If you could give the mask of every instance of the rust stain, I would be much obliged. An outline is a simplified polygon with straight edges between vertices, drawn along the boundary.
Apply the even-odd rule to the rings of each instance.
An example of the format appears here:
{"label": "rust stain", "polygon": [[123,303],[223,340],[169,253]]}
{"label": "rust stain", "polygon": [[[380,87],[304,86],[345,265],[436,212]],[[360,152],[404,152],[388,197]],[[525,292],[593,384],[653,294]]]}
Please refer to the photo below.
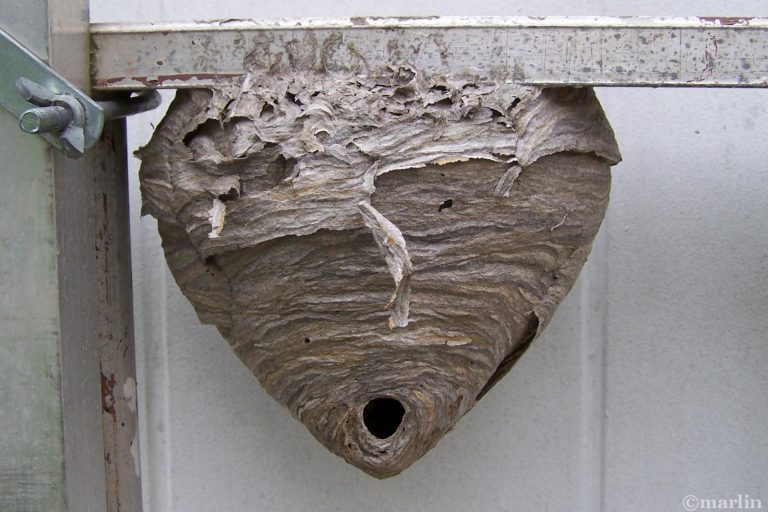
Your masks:
{"label": "rust stain", "polygon": [[722,25],[726,26],[730,26],[739,25],[748,26],[753,17],[699,17],[699,19],[703,21]]}
{"label": "rust stain", "polygon": [[101,87],[105,87],[110,85],[116,83],[126,80],[126,77],[120,77],[116,78],[102,79],[96,81],[96,86]]}
{"label": "rust stain", "polygon": [[158,75],[154,77],[146,76],[118,77],[99,79],[95,81],[95,87],[100,88],[105,88],[115,84],[119,84],[125,82],[138,82],[145,86],[152,87],[157,87],[162,85],[167,82],[178,81],[189,81],[194,79],[201,80],[213,80],[221,78],[227,78],[240,77],[244,73],[179,73],[181,74]]}
{"label": "rust stain", "polygon": [[[103,266],[103,276],[110,276],[109,259],[110,246],[109,227],[109,218],[108,199],[106,193],[102,193],[102,216],[101,218],[102,222],[98,234],[99,242],[96,249],[100,252]],[[106,305],[112,303],[111,290],[111,281],[106,277],[101,280],[104,287],[104,294],[103,298]],[[107,338],[112,340],[111,328]],[[114,380],[114,376],[111,378]]]}

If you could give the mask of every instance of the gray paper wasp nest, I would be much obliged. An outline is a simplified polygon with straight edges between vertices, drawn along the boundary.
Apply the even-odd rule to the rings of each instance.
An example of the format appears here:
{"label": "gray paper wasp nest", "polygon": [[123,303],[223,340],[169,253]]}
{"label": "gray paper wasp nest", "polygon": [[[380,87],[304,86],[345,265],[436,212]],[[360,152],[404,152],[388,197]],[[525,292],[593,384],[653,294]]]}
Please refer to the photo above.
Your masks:
{"label": "gray paper wasp nest", "polygon": [[239,86],[180,92],[150,143],[140,151],[144,212],[156,216],[169,268],[203,322],[214,324],[266,389],[313,433],[327,448],[369,474],[380,478],[396,475],[422,456],[504,375],[546,325],[583,266],[608,204],[611,166],[620,160],[613,133],[591,88],[535,88],[458,76],[424,76],[402,66],[376,78],[306,72],[251,75]]}

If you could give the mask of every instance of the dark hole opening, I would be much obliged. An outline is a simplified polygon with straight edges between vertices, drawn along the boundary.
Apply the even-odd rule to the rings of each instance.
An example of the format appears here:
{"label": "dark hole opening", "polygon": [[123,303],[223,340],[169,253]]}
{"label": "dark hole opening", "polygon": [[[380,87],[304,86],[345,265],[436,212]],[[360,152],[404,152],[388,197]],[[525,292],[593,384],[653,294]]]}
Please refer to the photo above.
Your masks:
{"label": "dark hole opening", "polygon": [[269,121],[274,117],[275,113],[275,108],[271,104],[265,103],[262,108],[259,116],[262,120]]}
{"label": "dark hole opening", "polygon": [[451,199],[446,199],[438,208],[438,212],[440,212],[445,209],[451,208],[453,205],[453,200]]}
{"label": "dark hole opening", "polygon": [[439,108],[445,108],[450,109],[453,105],[453,101],[449,98],[444,98],[431,104],[432,105]]}
{"label": "dark hole opening", "polygon": [[398,400],[391,398],[376,398],[367,403],[363,411],[363,420],[366,427],[372,435],[380,439],[386,439],[392,436],[397,430],[401,423],[405,413],[404,407]]}
{"label": "dark hole opening", "polygon": [[229,113],[231,108],[235,102],[235,99],[230,99],[226,104],[223,110],[223,112]]}
{"label": "dark hole opening", "polygon": [[216,255],[208,255],[204,260],[205,265],[209,267],[214,270],[221,270],[221,268],[217,260],[217,259]]}
{"label": "dark hole opening", "polygon": [[296,96],[296,95],[288,91],[286,91],[285,95],[288,100],[298,105],[301,105],[302,103]]}
{"label": "dark hole opening", "polygon": [[239,198],[239,194],[238,190],[233,187],[229,189],[229,191],[225,194],[220,194],[218,197],[219,200],[226,203],[227,201],[232,200],[236,200]]}
{"label": "dark hole opening", "polygon": [[304,339],[304,343],[311,343],[312,340],[308,337],[305,337]]}
{"label": "dark hole opening", "polygon": [[212,119],[208,119],[194,128],[194,129],[187,133],[185,135],[182,140],[183,144],[188,147],[190,146],[194,138],[200,135],[209,135],[213,133],[220,125],[218,121]]}

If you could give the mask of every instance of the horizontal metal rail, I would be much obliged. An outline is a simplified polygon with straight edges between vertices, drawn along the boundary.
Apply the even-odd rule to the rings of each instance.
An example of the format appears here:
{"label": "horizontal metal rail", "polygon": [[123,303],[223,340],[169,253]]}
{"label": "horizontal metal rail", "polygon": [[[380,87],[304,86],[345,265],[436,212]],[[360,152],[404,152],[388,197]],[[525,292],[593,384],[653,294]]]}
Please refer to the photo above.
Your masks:
{"label": "horizontal metal rail", "polygon": [[436,17],[428,18],[360,18],[284,20],[223,20],[210,22],[144,25],[92,24],[92,82],[95,89],[187,88],[216,86],[227,80],[237,80],[251,70],[281,72],[293,70],[346,71],[364,75],[375,74],[388,66],[410,65],[426,73],[472,73],[484,78],[544,85],[741,87],[768,87],[768,18],[758,18],[458,17]]}

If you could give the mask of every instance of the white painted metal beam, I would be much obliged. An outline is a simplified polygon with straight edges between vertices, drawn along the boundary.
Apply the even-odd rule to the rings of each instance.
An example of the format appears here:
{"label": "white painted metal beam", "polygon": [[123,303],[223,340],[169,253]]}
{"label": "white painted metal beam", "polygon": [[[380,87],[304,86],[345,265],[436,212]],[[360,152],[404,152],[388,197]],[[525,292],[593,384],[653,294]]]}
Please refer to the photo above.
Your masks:
{"label": "white painted metal beam", "polygon": [[236,80],[252,70],[288,71],[292,69],[315,69],[319,71],[347,71],[368,76],[387,66],[407,64],[429,73],[473,73],[485,78],[533,84],[614,86],[768,87],[768,18],[721,18],[495,17],[434,17],[430,18],[353,18],[286,20],[224,20],[208,22],[148,25],[95,24],[91,28],[92,37],[93,87],[100,89],[186,88],[215,86],[223,80]]}

